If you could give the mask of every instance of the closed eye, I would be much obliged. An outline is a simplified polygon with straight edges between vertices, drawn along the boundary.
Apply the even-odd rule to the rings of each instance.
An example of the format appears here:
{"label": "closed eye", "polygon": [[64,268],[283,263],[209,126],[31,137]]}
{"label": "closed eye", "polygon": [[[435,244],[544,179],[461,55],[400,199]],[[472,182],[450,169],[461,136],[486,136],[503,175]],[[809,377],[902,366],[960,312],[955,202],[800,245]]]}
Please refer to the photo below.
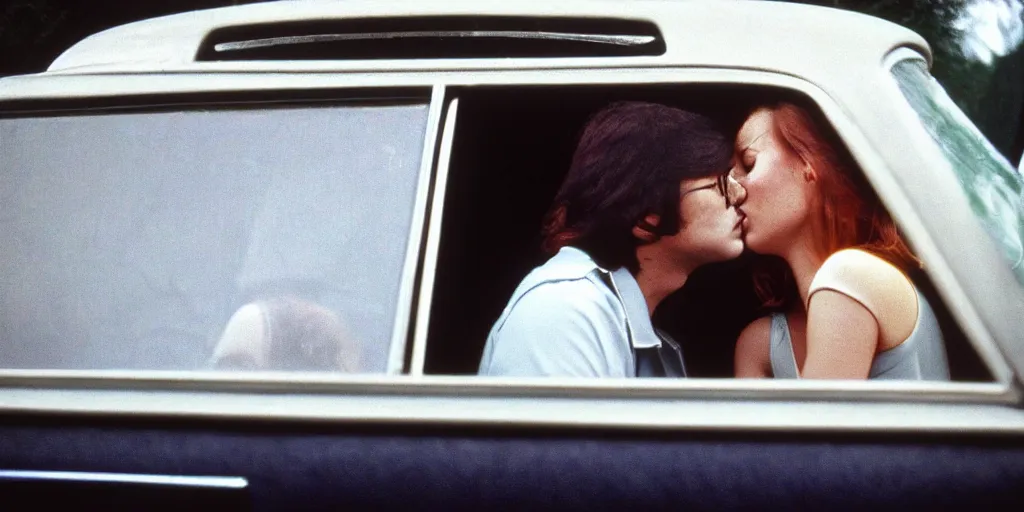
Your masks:
{"label": "closed eye", "polygon": [[756,162],[756,152],[749,150],[744,152],[742,160],[742,165],[747,172],[753,168]]}

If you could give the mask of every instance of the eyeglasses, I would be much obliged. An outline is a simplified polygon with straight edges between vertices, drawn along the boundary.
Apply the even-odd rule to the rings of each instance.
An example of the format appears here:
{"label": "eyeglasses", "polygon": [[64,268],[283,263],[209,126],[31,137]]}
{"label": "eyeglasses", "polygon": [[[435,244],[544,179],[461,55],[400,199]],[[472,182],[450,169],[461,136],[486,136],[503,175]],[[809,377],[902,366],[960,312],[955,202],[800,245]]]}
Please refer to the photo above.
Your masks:
{"label": "eyeglasses", "polygon": [[725,198],[726,208],[739,205],[745,196],[745,190],[731,174],[724,174],[716,177],[715,182],[707,185],[701,186],[685,191],[680,195],[680,199],[691,193],[702,190],[715,189]]}

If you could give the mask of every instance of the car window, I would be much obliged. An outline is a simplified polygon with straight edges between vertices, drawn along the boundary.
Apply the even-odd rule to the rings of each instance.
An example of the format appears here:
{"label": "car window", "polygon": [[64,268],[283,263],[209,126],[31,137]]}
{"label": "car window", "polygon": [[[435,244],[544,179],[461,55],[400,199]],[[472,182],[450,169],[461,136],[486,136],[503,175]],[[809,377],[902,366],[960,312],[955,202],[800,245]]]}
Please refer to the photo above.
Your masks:
{"label": "car window", "polygon": [[899,61],[891,70],[903,93],[955,172],[973,211],[999,246],[1020,282],[1024,283],[1024,193],[1024,186],[1021,176],[1013,167],[984,137],[958,108],[943,88],[928,72],[925,62],[918,59]]}
{"label": "car window", "polygon": [[[438,174],[445,173],[446,187],[436,261],[435,286],[420,288],[429,298],[429,328],[418,344],[426,347],[422,368],[426,375],[469,375],[500,376],[499,371],[547,374],[537,368],[558,358],[569,367],[588,356],[565,356],[550,348],[553,329],[568,323],[548,323],[544,308],[523,308],[521,290],[535,290],[536,276],[550,273],[557,254],[543,247],[545,219],[564,185],[584,128],[597,113],[624,100],[651,102],[707,115],[728,128],[727,138],[730,148],[740,127],[756,107],[782,101],[797,105],[819,122],[823,139],[834,142],[832,147],[862,199],[878,205],[884,191],[873,186],[850,152],[855,149],[824,113],[821,102],[793,90],[762,86],[682,83],[669,85],[565,85],[544,87],[498,86],[457,89],[458,121],[452,130],[451,156],[446,165],[438,164]],[[785,262],[769,255],[757,256],[751,251],[738,257],[701,266],[658,305],[648,324],[660,334],[677,341],[683,354],[686,376],[700,378],[734,378],[737,341],[747,326],[794,303],[797,292]],[[904,268],[917,290],[926,298],[935,317],[934,333],[941,333],[952,381],[989,382],[993,377],[944,301],[926,269],[908,263]],[[489,374],[480,370],[495,361],[493,334],[518,307],[517,333],[527,332],[542,341],[529,350],[529,334],[505,343],[501,369]],[[591,359],[601,361],[583,370],[614,368],[617,376],[638,374],[635,352],[620,358],[610,342],[610,349]],[[755,278],[767,274],[779,293],[766,298],[755,284]],[[589,264],[582,248],[570,263],[555,263],[575,269]],[[603,287],[561,288],[564,297],[575,297]],[[615,339],[608,330],[600,331],[600,340]]]}
{"label": "car window", "polygon": [[426,104],[348,105],[262,109],[219,109],[0,119],[0,237],[5,241],[0,263],[0,364],[7,368],[99,369],[200,369],[209,367],[290,370],[386,371],[406,257],[428,110]]}

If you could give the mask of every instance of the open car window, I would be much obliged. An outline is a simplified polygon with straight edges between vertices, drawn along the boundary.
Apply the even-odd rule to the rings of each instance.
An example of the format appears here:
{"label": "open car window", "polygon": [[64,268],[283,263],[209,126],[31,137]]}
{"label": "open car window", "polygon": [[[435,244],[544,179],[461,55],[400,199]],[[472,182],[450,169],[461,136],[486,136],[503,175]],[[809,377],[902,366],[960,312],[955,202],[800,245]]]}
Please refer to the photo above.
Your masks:
{"label": "open car window", "polygon": [[954,171],[974,213],[999,246],[1019,281],[1024,285],[1024,181],[1018,171],[1003,157],[958,108],[942,87],[928,72],[926,63],[919,59],[907,59],[894,64],[892,72],[902,92]]}
{"label": "open car window", "polygon": [[428,110],[427,104],[346,104],[330,106],[106,113],[51,117],[10,117],[0,121],[0,236],[5,241],[0,263],[0,359],[4,368],[190,370],[205,368],[385,372],[393,340],[404,344],[404,336],[394,336],[398,314],[402,279],[412,279],[405,270]]}
{"label": "open car window", "polygon": [[[732,138],[753,108],[782,100],[800,105],[819,118],[839,151],[851,162],[849,178],[873,201],[883,192],[869,182],[862,166],[853,161],[851,144],[823,112],[824,101],[790,89],[756,85],[709,83],[525,86],[451,88],[450,94],[458,98],[458,123],[454,128],[450,159],[438,168],[447,183],[443,202],[434,287],[423,287],[423,293],[432,293],[428,328],[418,342],[426,345],[423,373],[438,375],[479,375],[489,335],[508,309],[521,282],[553,256],[542,249],[543,221],[570,167],[574,150],[587,120],[607,105],[623,100],[648,101],[705,114],[719,121]],[[749,253],[740,258],[704,265],[688,278],[684,287],[668,296],[657,308],[651,320],[654,327],[678,342],[684,356],[686,374],[692,378],[732,378],[735,374],[736,342],[745,326],[781,309],[764,303],[754,286],[754,273],[765,267]],[[941,297],[927,269],[911,268],[909,277],[935,311],[937,330],[941,332],[953,382],[987,382],[994,378]],[[536,337],[550,336],[550,330],[538,327]]]}

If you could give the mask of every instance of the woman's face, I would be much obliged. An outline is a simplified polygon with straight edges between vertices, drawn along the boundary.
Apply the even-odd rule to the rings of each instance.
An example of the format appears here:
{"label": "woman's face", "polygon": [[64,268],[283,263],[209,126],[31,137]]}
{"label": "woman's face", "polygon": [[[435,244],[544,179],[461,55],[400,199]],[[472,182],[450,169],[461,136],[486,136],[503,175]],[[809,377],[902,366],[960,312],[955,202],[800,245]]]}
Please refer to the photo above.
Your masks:
{"label": "woman's face", "polygon": [[809,226],[808,222],[814,190],[812,182],[808,179],[809,167],[782,141],[774,128],[774,114],[768,110],[757,110],[747,119],[738,134],[736,143],[737,163],[735,177],[746,190],[747,196],[741,210],[746,217],[743,224],[746,246],[754,252],[784,256],[787,250]]}

